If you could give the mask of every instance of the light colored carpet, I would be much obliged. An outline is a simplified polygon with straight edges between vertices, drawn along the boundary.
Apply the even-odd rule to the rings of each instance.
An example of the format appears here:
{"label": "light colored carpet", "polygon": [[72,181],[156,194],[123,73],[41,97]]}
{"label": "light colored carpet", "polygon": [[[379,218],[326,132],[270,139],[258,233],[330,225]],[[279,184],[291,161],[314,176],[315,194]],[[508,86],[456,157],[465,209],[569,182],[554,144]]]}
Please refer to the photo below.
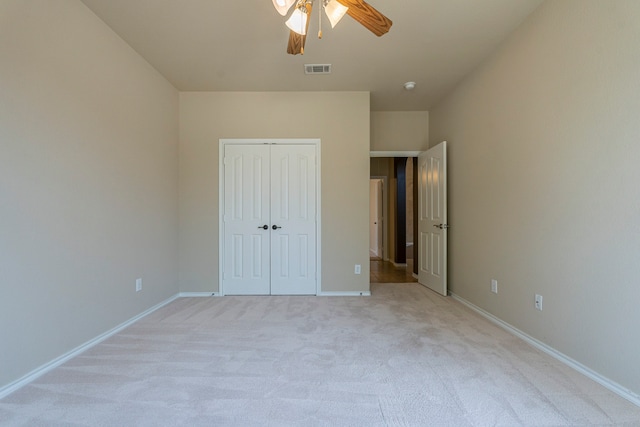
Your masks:
{"label": "light colored carpet", "polygon": [[0,424],[4,426],[460,426],[539,426],[640,425],[640,409],[497,327],[450,298],[443,298],[417,284],[373,284],[371,297],[239,297],[179,299],[0,401]]}

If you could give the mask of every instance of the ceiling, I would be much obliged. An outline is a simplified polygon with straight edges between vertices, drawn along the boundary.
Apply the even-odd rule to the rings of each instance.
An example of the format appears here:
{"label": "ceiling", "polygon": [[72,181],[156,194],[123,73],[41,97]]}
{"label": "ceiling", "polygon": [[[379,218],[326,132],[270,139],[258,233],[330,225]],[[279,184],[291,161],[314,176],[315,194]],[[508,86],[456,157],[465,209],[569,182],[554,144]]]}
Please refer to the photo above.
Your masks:
{"label": "ceiling", "polygon": [[[368,0],[369,4],[393,20],[393,25],[388,34],[378,38],[347,15],[333,30],[323,15],[323,39],[317,38],[319,8],[316,0],[304,54],[294,56],[286,53],[289,31],[284,24],[286,19],[278,14],[269,0],[81,0],[180,91],[371,91],[371,110],[376,111],[427,111],[466,75],[477,66],[540,4],[541,0]],[[332,73],[328,75],[305,75],[303,64],[332,64]],[[410,92],[404,90],[403,83],[414,80],[418,86]]]}

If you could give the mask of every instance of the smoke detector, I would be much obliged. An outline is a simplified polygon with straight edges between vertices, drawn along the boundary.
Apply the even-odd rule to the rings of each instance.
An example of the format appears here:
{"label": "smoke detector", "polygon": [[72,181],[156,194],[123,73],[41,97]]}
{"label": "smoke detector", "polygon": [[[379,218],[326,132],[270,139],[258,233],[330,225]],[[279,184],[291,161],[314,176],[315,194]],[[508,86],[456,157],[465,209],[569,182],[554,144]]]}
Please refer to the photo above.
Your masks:
{"label": "smoke detector", "polygon": [[416,83],[411,81],[409,82],[404,83],[404,86],[405,90],[410,91],[411,91],[416,87]]}

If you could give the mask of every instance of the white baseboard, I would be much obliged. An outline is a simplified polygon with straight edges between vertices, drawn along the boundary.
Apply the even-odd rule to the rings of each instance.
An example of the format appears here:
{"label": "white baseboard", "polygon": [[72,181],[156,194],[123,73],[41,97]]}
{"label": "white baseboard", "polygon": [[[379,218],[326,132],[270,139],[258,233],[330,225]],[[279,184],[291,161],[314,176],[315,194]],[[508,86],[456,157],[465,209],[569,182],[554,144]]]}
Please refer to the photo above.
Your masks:
{"label": "white baseboard", "polygon": [[371,296],[371,295],[370,291],[337,291],[335,292],[322,292],[317,295],[319,296]]}
{"label": "white baseboard", "polygon": [[144,317],[179,298],[178,293],[168,299],[135,316],[110,330],[92,339],[51,361],[35,369],[19,379],[0,388],[0,399],[1,399],[45,374],[64,363],[119,332]]}
{"label": "white baseboard", "polygon": [[219,296],[221,295],[217,292],[181,292],[177,295],[180,297],[206,297]]}
{"label": "white baseboard", "polygon": [[573,359],[544,343],[523,332],[506,322],[459,296],[454,293],[450,292],[451,297],[510,333],[522,339],[529,344],[593,380],[634,404],[640,407],[640,395],[637,394],[615,382],[605,377]]}
{"label": "white baseboard", "polygon": [[398,263],[391,261],[392,264],[396,267],[402,268],[407,267],[407,264],[405,263]]}

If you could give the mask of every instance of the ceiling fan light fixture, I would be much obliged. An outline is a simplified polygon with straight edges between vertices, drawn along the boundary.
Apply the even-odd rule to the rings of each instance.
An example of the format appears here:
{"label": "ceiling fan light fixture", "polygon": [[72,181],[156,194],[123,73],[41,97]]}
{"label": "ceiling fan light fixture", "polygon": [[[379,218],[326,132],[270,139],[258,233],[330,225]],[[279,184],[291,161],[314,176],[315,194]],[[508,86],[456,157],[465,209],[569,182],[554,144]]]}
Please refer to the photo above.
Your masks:
{"label": "ceiling fan light fixture", "polygon": [[342,19],[347,12],[348,8],[340,3],[336,0],[324,0],[324,9],[327,16],[331,24],[332,28]]}
{"label": "ceiling fan light fixture", "polygon": [[297,0],[272,0],[275,8],[278,12],[280,15],[285,16],[291,7],[296,1]]}
{"label": "ceiling fan light fixture", "polygon": [[[379,37],[387,33],[393,24],[391,20],[370,5],[364,0],[317,0],[317,4],[324,9],[333,28],[338,23],[345,14],[347,14],[356,21],[374,34]],[[309,18],[311,17],[314,0],[297,0],[290,17],[286,22],[286,26],[290,29],[289,34],[289,41],[287,47],[287,53],[292,55],[303,54],[307,33],[309,29]],[[321,11],[318,15],[318,37],[322,39],[322,23],[323,19]],[[287,0],[271,0],[276,2],[274,5]]]}
{"label": "ceiling fan light fixture", "polygon": [[303,36],[306,35],[306,32],[308,16],[306,12],[306,8],[304,6],[296,8],[290,17],[286,22],[286,26],[291,30],[298,34]]}

